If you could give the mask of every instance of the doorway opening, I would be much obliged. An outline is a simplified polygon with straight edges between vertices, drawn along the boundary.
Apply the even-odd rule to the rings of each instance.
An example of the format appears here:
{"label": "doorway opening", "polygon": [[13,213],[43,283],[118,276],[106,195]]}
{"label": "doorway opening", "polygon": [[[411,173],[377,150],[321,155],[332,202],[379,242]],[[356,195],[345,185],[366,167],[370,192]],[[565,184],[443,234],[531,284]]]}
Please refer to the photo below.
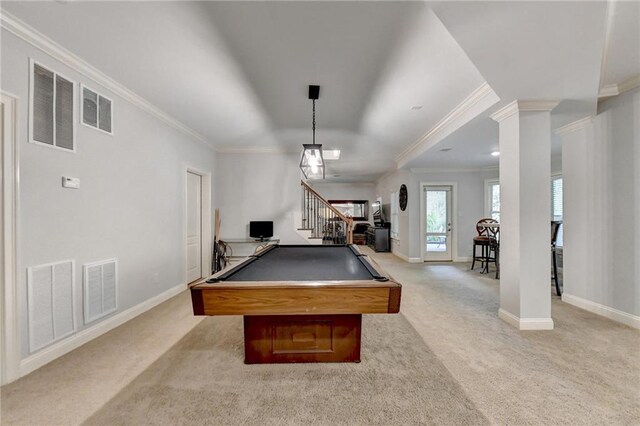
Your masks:
{"label": "doorway opening", "polygon": [[433,184],[427,183],[421,183],[421,248],[423,261],[452,261],[455,250],[455,230],[454,217],[455,219],[454,192],[455,184],[449,184],[437,183]]}

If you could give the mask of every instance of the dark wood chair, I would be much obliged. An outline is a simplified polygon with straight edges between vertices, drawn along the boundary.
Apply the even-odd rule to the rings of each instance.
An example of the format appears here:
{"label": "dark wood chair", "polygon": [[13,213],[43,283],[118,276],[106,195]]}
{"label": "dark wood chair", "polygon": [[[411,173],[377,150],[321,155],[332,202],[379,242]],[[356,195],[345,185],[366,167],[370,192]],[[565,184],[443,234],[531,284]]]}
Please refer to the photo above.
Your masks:
{"label": "dark wood chair", "polygon": [[[485,272],[488,271],[488,263],[493,262],[497,265],[497,253],[494,249],[497,249],[497,238],[496,238],[498,230],[495,228],[486,228],[478,225],[482,223],[499,223],[495,219],[489,218],[483,218],[477,222],[476,227],[478,235],[473,238],[473,258],[471,268],[472,271],[474,269],[476,260],[480,261]],[[479,257],[476,249],[479,245],[481,248],[481,254]],[[490,257],[493,250],[494,256]]]}
{"label": "dark wood chair", "polygon": [[562,294],[562,289],[558,278],[557,255],[557,239],[560,227],[563,223],[560,221],[551,221],[551,251],[552,255],[553,275],[553,279],[555,283],[556,291],[556,295],[561,296]]}

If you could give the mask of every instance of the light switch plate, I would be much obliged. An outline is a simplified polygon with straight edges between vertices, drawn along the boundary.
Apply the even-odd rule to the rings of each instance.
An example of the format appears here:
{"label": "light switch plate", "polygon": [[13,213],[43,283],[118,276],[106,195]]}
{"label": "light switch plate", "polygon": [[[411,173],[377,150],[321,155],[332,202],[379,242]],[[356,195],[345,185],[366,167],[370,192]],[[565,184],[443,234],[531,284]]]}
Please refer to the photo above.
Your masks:
{"label": "light switch plate", "polygon": [[80,180],[79,178],[67,177],[63,176],[62,179],[62,185],[64,188],[79,189],[80,185]]}

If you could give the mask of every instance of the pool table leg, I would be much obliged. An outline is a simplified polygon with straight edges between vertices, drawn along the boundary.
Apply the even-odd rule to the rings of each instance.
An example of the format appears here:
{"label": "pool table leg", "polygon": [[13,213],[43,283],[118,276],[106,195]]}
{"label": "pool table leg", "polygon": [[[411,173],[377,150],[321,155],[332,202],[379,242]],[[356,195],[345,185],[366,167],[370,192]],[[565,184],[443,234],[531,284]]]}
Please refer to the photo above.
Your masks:
{"label": "pool table leg", "polygon": [[347,315],[285,315],[263,316],[244,316],[245,364],[265,363],[341,362],[360,362],[361,340],[361,326],[362,314],[349,314]]}

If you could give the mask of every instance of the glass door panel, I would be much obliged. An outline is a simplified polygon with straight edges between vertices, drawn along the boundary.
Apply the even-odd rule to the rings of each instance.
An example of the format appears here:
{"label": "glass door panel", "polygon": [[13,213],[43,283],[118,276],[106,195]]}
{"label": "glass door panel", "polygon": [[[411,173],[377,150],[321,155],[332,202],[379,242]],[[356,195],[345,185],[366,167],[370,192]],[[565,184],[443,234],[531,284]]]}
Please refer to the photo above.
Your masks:
{"label": "glass door panel", "polygon": [[425,212],[424,216],[425,220],[424,226],[425,232],[423,257],[425,261],[448,261],[452,260],[451,239],[451,187],[424,187]]}

